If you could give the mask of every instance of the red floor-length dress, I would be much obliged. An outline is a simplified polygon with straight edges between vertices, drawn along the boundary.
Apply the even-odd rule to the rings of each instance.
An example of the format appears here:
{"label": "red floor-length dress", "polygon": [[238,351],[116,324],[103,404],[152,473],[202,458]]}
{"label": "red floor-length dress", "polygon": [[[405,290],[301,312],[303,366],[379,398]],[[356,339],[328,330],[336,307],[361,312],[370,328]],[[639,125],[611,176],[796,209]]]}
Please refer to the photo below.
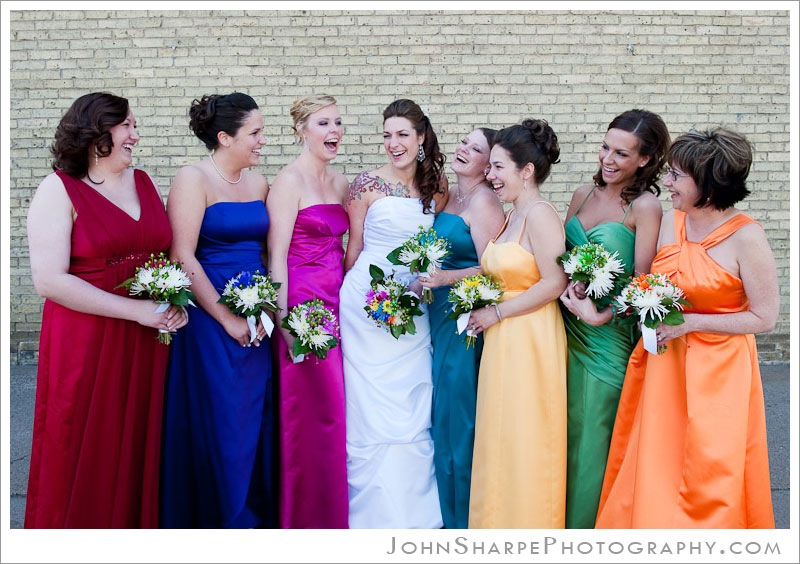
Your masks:
{"label": "red floor-length dress", "polygon": [[[135,322],[77,312],[46,299],[42,321],[25,528],[157,528],[160,441],[164,380],[169,347],[158,342],[156,330]],[[142,212],[137,221],[85,183],[59,172],[77,214],[71,236],[70,273],[106,291],[127,295],[125,288],[116,289],[152,254],[167,250],[172,240],[171,230],[162,199],[147,174],[139,170],[133,172]]]}

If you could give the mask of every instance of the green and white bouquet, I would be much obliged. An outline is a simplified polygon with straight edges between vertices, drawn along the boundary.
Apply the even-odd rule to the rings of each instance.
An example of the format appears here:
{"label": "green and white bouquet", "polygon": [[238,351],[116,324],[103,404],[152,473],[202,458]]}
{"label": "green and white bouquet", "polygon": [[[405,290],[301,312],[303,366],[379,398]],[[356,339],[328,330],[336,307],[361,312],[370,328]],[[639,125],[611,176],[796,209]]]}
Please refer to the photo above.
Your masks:
{"label": "green and white bouquet", "polygon": [[[449,242],[444,238],[440,238],[432,227],[427,229],[420,225],[418,232],[407,240],[400,246],[387,255],[387,259],[394,265],[406,265],[412,273],[420,273],[424,272],[431,277],[441,266],[443,260],[449,252]],[[431,303],[433,299],[433,294],[430,288],[424,288],[422,298],[425,303]]]}
{"label": "green and white bouquet", "polygon": [[586,243],[575,247],[556,258],[573,283],[582,282],[586,283],[586,295],[601,309],[606,308],[624,283],[625,268],[616,251],[611,253],[600,243]]}
{"label": "green and white bouquet", "polygon": [[[196,298],[188,288],[191,284],[191,280],[178,261],[169,260],[165,254],[162,252],[157,255],[151,253],[149,259],[142,265],[136,268],[134,276],[121,283],[117,288],[123,287],[128,289],[131,296],[142,295],[158,303],[157,312],[166,311],[171,304],[182,309],[189,305],[193,305]],[[169,345],[172,339],[172,333],[159,328],[158,338],[161,343]]]}

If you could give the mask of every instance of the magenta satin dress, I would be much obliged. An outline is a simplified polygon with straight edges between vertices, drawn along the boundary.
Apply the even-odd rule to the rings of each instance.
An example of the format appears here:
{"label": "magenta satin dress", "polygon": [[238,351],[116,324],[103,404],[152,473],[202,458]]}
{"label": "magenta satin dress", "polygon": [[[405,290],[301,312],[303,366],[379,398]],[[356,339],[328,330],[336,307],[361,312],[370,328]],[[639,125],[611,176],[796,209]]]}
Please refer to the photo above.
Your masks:
{"label": "magenta satin dress", "polygon": [[[286,342],[278,336],[277,345],[280,454],[279,471],[280,492],[279,511],[281,528],[348,528],[348,491],[346,453],[344,382],[341,349],[339,345],[329,351],[324,361],[309,353],[303,362],[292,364]],[[348,228],[348,216],[340,204],[319,204],[302,209],[298,212],[288,256],[288,308],[311,298],[319,298],[339,316],[339,291],[343,278],[343,253],[342,236]]]}

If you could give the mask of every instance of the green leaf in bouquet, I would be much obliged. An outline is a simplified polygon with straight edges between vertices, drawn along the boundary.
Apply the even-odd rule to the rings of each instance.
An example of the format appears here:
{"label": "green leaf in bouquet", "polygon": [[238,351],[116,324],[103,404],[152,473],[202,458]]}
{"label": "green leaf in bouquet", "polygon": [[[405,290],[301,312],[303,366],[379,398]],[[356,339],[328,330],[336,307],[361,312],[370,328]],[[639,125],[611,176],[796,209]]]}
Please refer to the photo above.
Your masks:
{"label": "green leaf in bouquet", "polygon": [[381,280],[385,277],[384,271],[379,267],[373,264],[369,264],[369,271],[372,281],[376,281]]}

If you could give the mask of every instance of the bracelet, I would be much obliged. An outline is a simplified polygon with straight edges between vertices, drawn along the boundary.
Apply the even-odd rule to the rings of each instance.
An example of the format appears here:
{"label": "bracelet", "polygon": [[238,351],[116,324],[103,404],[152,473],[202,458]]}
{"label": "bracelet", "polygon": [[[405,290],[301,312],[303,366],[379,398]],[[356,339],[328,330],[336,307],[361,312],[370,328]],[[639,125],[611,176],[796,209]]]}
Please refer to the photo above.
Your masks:
{"label": "bracelet", "polygon": [[498,321],[502,321],[503,319],[503,318],[499,309],[498,303],[497,305],[495,302],[494,307],[495,311],[498,318]]}

